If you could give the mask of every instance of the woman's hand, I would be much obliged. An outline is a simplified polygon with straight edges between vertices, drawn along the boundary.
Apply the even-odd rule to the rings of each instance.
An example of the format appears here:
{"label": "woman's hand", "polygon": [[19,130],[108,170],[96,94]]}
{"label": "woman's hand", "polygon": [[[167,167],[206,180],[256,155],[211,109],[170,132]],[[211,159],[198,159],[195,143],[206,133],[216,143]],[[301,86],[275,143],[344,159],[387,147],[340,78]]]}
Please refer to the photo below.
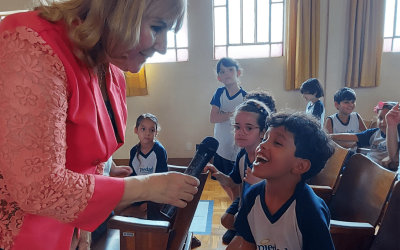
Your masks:
{"label": "woman's hand", "polygon": [[130,177],[125,178],[125,185],[124,194],[119,206],[133,203],[139,201],[153,201],[153,202],[170,204],[179,207],[185,207],[189,201],[191,201],[198,190],[199,181],[197,178],[177,172],[168,172],[166,173],[150,174],[150,175]]}
{"label": "woman's hand", "polygon": [[381,165],[386,168],[388,168],[389,164],[393,161],[391,161],[389,156],[385,157],[381,162]]}
{"label": "woman's hand", "polygon": [[257,177],[252,174],[252,169],[248,167],[247,168],[245,172],[245,177],[242,179],[251,185],[255,184],[263,180],[263,179]]}

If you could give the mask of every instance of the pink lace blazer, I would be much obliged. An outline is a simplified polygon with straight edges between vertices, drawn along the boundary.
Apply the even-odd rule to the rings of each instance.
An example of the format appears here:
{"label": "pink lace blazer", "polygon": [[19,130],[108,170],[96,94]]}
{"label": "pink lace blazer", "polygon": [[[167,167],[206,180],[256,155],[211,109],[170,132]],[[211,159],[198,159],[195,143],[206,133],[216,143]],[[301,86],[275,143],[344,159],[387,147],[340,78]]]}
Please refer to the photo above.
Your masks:
{"label": "pink lace blazer", "polygon": [[[50,23],[38,17],[36,12],[27,12],[9,16],[0,22],[0,249],[38,249],[65,250],[69,249],[74,226],[91,232],[106,218],[122,198],[124,186],[123,179],[94,175],[105,162],[123,143],[118,143],[99,88],[96,76],[91,72],[75,57],[65,29],[62,22]],[[107,74],[107,90],[114,114],[119,135],[124,140],[127,115],[125,92],[125,82],[121,71],[111,64]]]}

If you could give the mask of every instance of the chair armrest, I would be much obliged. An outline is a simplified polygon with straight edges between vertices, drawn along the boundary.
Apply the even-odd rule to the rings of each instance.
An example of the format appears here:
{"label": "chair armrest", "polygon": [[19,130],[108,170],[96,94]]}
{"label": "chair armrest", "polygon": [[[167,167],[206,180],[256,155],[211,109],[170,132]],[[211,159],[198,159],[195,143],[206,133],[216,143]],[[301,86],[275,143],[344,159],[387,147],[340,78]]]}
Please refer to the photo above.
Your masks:
{"label": "chair armrest", "polygon": [[112,229],[119,229],[122,231],[144,231],[154,233],[166,233],[169,231],[170,227],[170,223],[167,221],[157,221],[141,219],[129,217],[119,216],[113,216],[108,222],[108,227]]}
{"label": "chair armrest", "polygon": [[192,242],[193,234],[192,232],[188,232],[188,234],[185,242],[184,249],[182,250],[191,250],[191,246]]}
{"label": "chair armrest", "polygon": [[172,165],[168,164],[168,170],[171,171],[179,172],[183,173],[187,168],[186,166],[182,166]]}
{"label": "chair armrest", "polygon": [[313,190],[316,195],[323,199],[326,204],[329,204],[330,200],[331,200],[333,191],[331,187],[327,186],[309,185]]}
{"label": "chair armrest", "polygon": [[331,220],[331,225],[330,232],[333,233],[347,233],[351,234],[354,233],[354,230],[362,230],[359,232],[372,233],[373,236],[374,235],[375,229],[372,225],[368,223],[358,222],[349,222],[345,221]]}
{"label": "chair armrest", "polygon": [[368,223],[352,222],[348,222],[333,220],[331,220],[331,224],[330,231],[334,245],[335,245],[335,249],[369,249],[372,243],[374,238],[375,228]]}
{"label": "chair armrest", "polygon": [[370,149],[368,148],[357,148],[357,153],[360,153],[364,155],[367,155],[368,152],[370,152]]}

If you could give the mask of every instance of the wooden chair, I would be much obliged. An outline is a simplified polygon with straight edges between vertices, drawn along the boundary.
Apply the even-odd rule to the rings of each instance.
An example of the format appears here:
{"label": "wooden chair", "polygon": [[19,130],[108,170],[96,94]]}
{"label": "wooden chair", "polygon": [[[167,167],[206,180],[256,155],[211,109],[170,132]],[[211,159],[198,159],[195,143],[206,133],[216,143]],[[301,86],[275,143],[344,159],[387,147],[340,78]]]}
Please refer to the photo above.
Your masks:
{"label": "wooden chair", "polygon": [[340,173],[344,166],[345,161],[350,150],[342,147],[335,143],[334,142],[335,148],[335,152],[328,161],[325,166],[320,173],[308,180],[307,183],[313,188],[314,192],[328,204],[332,196],[336,190],[337,184],[339,183],[339,179]]}
{"label": "wooden chair", "polygon": [[371,247],[370,250],[396,250],[400,249],[400,183],[398,180],[394,186],[384,217]]}
{"label": "wooden chair", "polygon": [[378,126],[377,125],[377,121],[371,120],[371,121],[368,127],[366,128],[370,129],[373,128],[377,128]]}
{"label": "wooden chair", "polygon": [[[189,202],[185,208],[178,209],[175,215],[170,219],[160,213],[162,204],[148,202],[148,219],[143,219],[121,216],[113,216],[108,223],[109,231],[96,244],[92,245],[92,250],[156,250],[175,250],[190,249],[192,234],[189,233],[189,229],[202,193],[205,183],[207,179],[208,173],[202,173],[199,178],[200,182],[197,193],[191,202]],[[169,171],[175,171],[184,172],[186,167],[173,166],[169,165]]]}
{"label": "wooden chair", "polygon": [[336,192],[332,197],[329,207],[331,214],[331,228],[330,230],[335,247],[338,250],[368,249],[372,242],[375,229],[378,224],[389,193],[393,186],[396,174],[380,166],[362,154],[354,154],[347,163],[338,186]]}

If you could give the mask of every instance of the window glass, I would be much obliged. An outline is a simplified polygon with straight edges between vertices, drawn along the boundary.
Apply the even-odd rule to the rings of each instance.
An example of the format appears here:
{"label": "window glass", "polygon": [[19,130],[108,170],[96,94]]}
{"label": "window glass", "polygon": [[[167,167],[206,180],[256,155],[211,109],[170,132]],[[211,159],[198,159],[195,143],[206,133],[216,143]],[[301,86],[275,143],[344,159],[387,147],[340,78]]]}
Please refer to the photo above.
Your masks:
{"label": "window glass", "polygon": [[284,17],[285,1],[281,0],[214,0],[214,59],[219,59],[226,56],[234,58],[251,58],[274,57],[283,56],[284,28]]}

